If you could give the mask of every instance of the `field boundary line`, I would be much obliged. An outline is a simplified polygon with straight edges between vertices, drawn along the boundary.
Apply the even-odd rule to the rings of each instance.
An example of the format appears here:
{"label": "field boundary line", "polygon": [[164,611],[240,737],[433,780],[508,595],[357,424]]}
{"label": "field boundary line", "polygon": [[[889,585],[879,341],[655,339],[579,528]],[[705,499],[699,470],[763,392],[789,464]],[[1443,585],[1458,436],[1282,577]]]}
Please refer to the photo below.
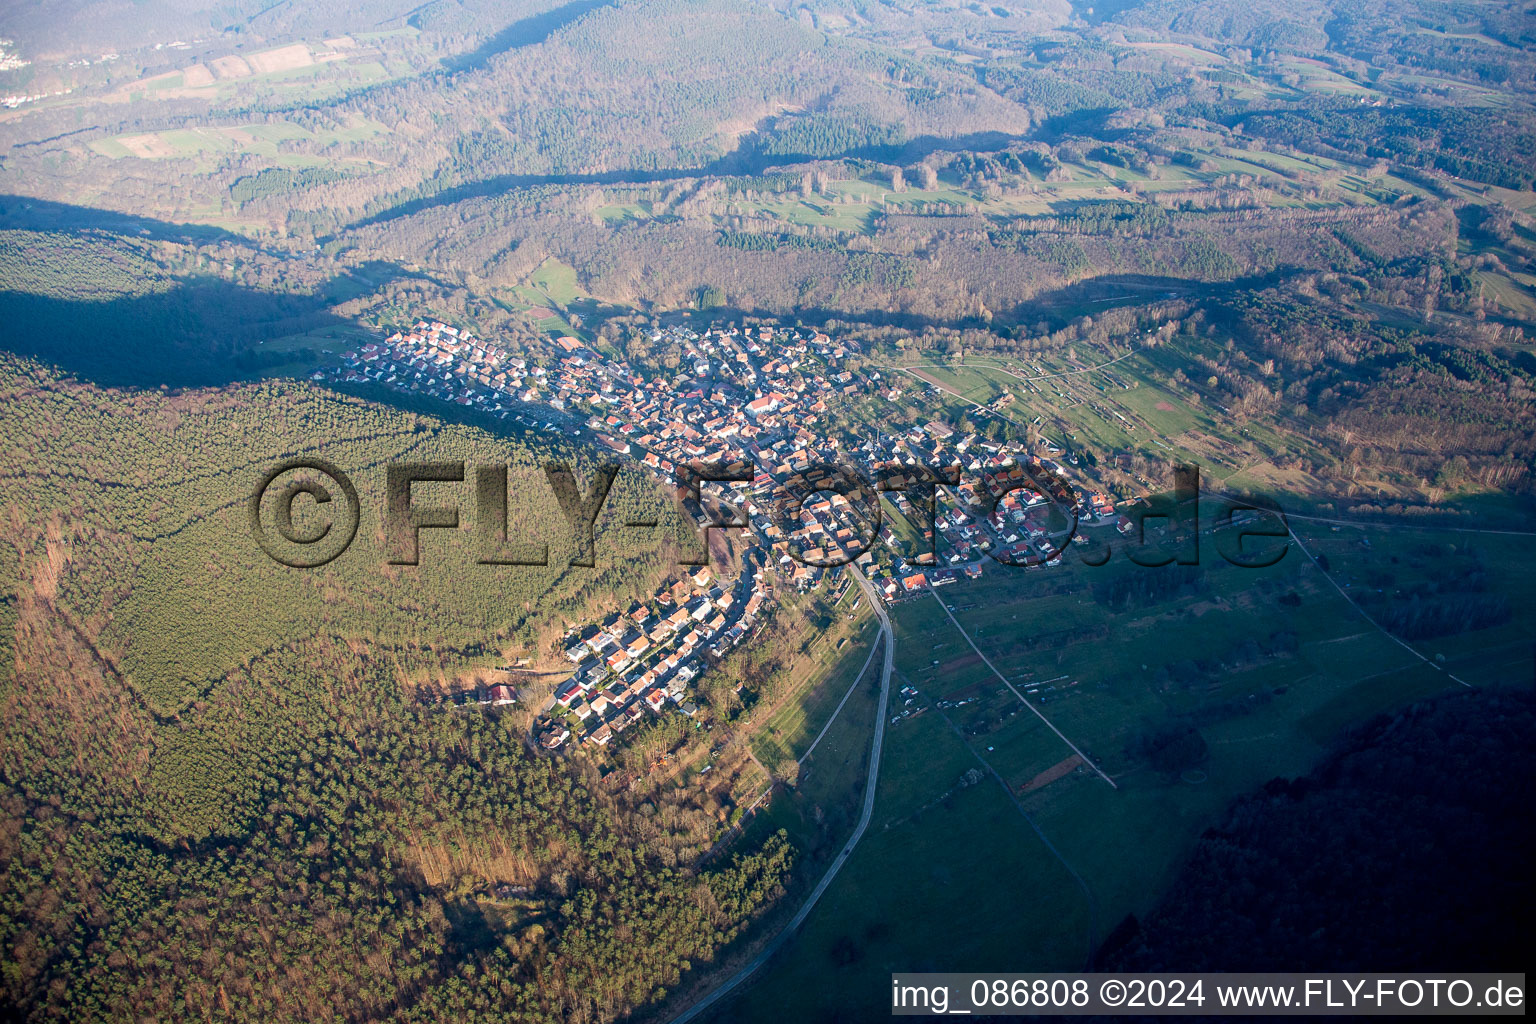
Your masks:
{"label": "field boundary line", "polygon": [[1345,588],[1338,584],[1322,566],[1306,546],[1299,536],[1287,523],[1288,533],[1312,564],[1357,613],[1368,623],[1390,640],[1400,646],[1425,664],[1442,673],[1464,687],[1471,689],[1475,687],[1425,655],[1383,627],[1358,604]]}
{"label": "field boundary line", "polygon": [[1101,769],[1074,743],[1025,697],[996,667],[974,642],[955,617],[950,611],[948,606],[936,592],[930,590],[930,594],[939,604],[956,629],[987,666],[1014,694],[1022,704],[1030,710],[1076,754],[1106,782],[1114,789],[1118,789],[1116,783]]}

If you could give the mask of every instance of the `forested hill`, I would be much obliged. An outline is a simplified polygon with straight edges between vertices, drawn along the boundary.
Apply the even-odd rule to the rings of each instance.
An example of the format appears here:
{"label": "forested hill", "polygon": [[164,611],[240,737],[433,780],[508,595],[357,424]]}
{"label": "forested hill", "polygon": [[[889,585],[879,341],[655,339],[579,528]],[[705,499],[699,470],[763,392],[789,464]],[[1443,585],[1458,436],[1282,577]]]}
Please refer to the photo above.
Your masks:
{"label": "forested hill", "polygon": [[[616,525],[670,508],[643,478],[621,475],[598,522],[597,569],[567,569],[571,545],[537,463],[555,456],[590,470],[589,454],[568,445],[493,435],[284,381],[184,392],[103,390],[8,355],[0,358],[0,723],[6,739],[0,774],[0,1018],[25,1020],[182,1019],[324,1020],[346,1006],[349,1019],[545,1021],[573,1012],[605,1022],[657,997],[694,962],[706,960],[777,893],[791,854],[780,838],[696,871],[726,812],[693,790],[660,794],[644,809],[579,762],[539,757],[528,751],[529,709],[463,710],[431,697],[490,678],[516,680],[530,704],[546,696],[561,623],[620,607],[675,564],[667,539]],[[469,499],[459,535],[428,530],[419,567],[386,565],[381,526],[384,463],[438,459],[510,465],[509,532],[550,544],[550,566],[477,566]],[[356,479],[363,515],[354,546],[323,569],[280,567],[254,545],[245,502],[262,469],[290,453],[319,453]]]}
{"label": "forested hill", "polygon": [[1338,754],[1308,777],[1273,781],[1261,792],[1238,803],[1220,826],[1207,831],[1172,890],[1142,925],[1128,919],[1112,936],[1102,954],[1105,970],[1296,971],[1520,970],[1525,963],[1526,936],[1509,931],[1536,911],[1536,890],[1530,870],[1536,851],[1527,816],[1536,768],[1529,738],[1536,727],[1536,700],[1527,694],[1481,692],[1440,698],[1362,727]]}

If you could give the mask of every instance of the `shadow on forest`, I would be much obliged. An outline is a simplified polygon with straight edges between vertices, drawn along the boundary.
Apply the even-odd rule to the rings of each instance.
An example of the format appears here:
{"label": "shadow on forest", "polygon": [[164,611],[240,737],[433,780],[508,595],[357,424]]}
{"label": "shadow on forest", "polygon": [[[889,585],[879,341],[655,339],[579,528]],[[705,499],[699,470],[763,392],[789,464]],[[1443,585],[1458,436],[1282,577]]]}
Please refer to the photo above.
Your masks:
{"label": "shadow on forest", "polygon": [[1210,297],[1237,291],[1269,287],[1283,276],[1280,271],[1221,282],[1207,282],[1167,276],[1138,274],[1109,274],[1093,277],[1040,294],[1029,300],[1018,304],[999,316],[1003,321],[1018,324],[1032,323],[1043,320],[1054,330],[1083,315],[1095,315],[1121,306],[1146,304],[1166,300]]}
{"label": "shadow on forest", "polygon": [[[516,21],[495,33],[474,50],[445,61],[446,70],[457,72],[480,67],[493,57],[505,52],[542,43],[554,33],[594,10],[615,4],[618,0],[574,0],[557,8]],[[419,27],[420,17],[414,15],[407,21],[414,27]]]}
{"label": "shadow on forest", "polygon": [[993,131],[954,137],[923,136],[897,143],[857,147],[837,154],[775,153],[762,149],[765,138],[748,135],[740,148],[712,162],[696,167],[666,168],[653,170],[627,169],[578,174],[509,174],[478,180],[396,204],[345,226],[343,231],[395,220],[441,206],[445,206],[469,199],[493,196],[516,189],[552,185],[645,185],[686,179],[761,175],[774,169],[820,160],[864,160],[880,162],[911,163],[939,151],[997,152],[1026,137]]}
{"label": "shadow on forest", "polygon": [[[373,261],[337,274],[309,293],[267,292],[211,276],[176,279],[170,289],[96,302],[0,289],[0,315],[7,326],[6,348],[56,365],[66,372],[102,386],[203,387],[261,376],[275,368],[313,360],[317,354],[300,342],[264,348],[265,341],[357,328],[354,322],[331,311],[337,303],[403,278],[426,276],[387,261]],[[882,308],[860,309],[805,308],[777,318],[824,327],[838,323],[886,326],[916,332],[932,329],[985,329],[1007,338],[1044,323],[1053,330],[1077,317],[1168,298],[1205,298],[1270,286],[1288,272],[1281,269],[1266,275],[1209,284],[1160,275],[1119,274],[1096,277],[1047,292],[1002,312],[989,322],[979,317],[943,318]],[[216,228],[172,224],[62,204],[0,195],[0,226],[33,230],[98,231],[176,241],[248,240]],[[768,310],[721,307],[694,313],[699,322],[777,315]],[[445,194],[421,202],[431,205],[451,201]],[[680,323],[684,315],[671,311],[663,319]],[[387,215],[404,215],[400,207]]]}
{"label": "shadow on forest", "polygon": [[769,318],[806,326],[851,325],[888,326],[916,333],[931,329],[988,330],[1002,337],[1014,337],[1017,328],[1026,333],[1043,320],[1054,331],[1084,314],[1092,316],[1118,307],[1144,305],[1162,300],[1212,298],[1238,291],[1269,288],[1290,273],[1279,269],[1268,274],[1218,282],[1201,282],[1182,278],[1133,274],[1104,275],[1045,292],[998,314],[990,322],[980,317],[946,318],[886,309],[843,310],[822,308],[802,308],[787,316],[766,310],[721,306],[701,311],[674,311],[657,314],[664,324],[724,322],[749,317]]}
{"label": "shadow on forest", "polygon": [[[264,351],[263,342],[330,330],[357,329],[355,322],[330,311],[337,304],[399,279],[428,277],[389,261],[375,260],[352,267],[318,284],[311,292],[267,292],[210,275],[170,278],[171,287],[103,300],[78,299],[7,287],[15,282],[0,280],[0,319],[8,328],[1,346],[19,354],[46,361],[75,376],[106,387],[203,387],[256,377],[273,368],[315,358],[301,343]],[[0,195],[0,229],[42,232],[97,234],[195,245],[226,242],[247,248],[259,244],[248,238],[216,227],[174,223],[14,195]],[[70,290],[69,268],[58,268],[59,291]]]}
{"label": "shadow on forest", "polygon": [[333,278],[313,294],[269,293],[212,277],[185,280],[166,291],[92,302],[17,291],[0,291],[0,320],[7,326],[4,348],[53,364],[67,373],[105,387],[197,387],[218,385],[257,376],[274,367],[314,358],[315,353],[301,345],[270,350],[260,347],[266,341],[330,329],[357,329],[353,321],[330,312],[330,306],[348,293],[376,288],[382,281],[409,275],[393,264],[373,263]]}
{"label": "shadow on forest", "polygon": [[250,238],[220,228],[195,224],[179,224],[98,209],[10,194],[0,195],[0,229],[71,232],[97,231],[161,241],[205,244],[224,241],[252,245]]}

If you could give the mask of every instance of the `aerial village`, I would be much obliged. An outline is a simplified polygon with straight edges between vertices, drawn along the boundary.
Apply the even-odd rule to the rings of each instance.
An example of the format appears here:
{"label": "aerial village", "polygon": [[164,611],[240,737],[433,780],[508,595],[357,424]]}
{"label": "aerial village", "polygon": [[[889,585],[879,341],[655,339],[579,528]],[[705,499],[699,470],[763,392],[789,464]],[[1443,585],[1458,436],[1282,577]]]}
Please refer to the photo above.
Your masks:
{"label": "aerial village", "polygon": [[[647,714],[697,714],[689,684],[762,627],[778,588],[807,590],[856,561],[888,601],[902,600],[986,571],[989,565],[1053,565],[1061,560],[1050,520],[1053,496],[1035,483],[1008,445],[937,422],[865,437],[832,437],[818,429],[831,402],[872,395],[901,401],[903,389],[872,369],[854,373],[841,365],[853,350],[816,330],[778,327],[654,328],[651,341],[672,345],[683,356],[678,373],[648,377],[570,336],[555,339],[547,353],[514,353],[441,322],[425,321],[344,354],[339,366],[314,378],[376,383],[437,398],[533,429],[583,435],[642,464],[667,486],[676,486],[681,468],[706,463],[739,464],[741,480],[711,485],[714,499],[741,516],[755,551],[736,580],[718,580],[707,566],[680,576],[641,604],[567,633],[565,653],[573,668],[536,728],[537,741],[552,752],[579,740],[602,748]],[[871,481],[882,470],[885,481],[878,527],[842,494],[824,490],[808,494],[800,474],[827,465],[851,465]],[[926,497],[901,487],[903,466],[958,466],[959,485],[935,488],[933,532],[924,529]],[[1123,533],[1132,525],[1108,497],[1095,493],[1075,498],[1079,522],[1113,521]],[[697,499],[688,498],[683,507],[696,523],[718,522]],[[1059,477],[1065,469],[1050,458],[1024,457]],[[893,530],[892,508],[910,530]]]}

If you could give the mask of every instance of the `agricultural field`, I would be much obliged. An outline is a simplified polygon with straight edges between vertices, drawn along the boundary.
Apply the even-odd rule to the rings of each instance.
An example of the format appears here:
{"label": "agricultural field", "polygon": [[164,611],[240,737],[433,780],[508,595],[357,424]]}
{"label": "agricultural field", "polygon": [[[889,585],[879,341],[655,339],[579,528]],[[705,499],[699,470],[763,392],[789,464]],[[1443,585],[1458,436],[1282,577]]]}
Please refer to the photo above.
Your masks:
{"label": "agricultural field", "polygon": [[[1160,166],[1155,177],[1132,168],[1096,163],[1063,163],[1061,176],[1048,180],[1023,172],[1015,189],[994,196],[956,182],[928,190],[908,184],[894,191],[889,182],[871,178],[831,179],[821,193],[804,198],[765,197],[753,200],[737,199],[729,202],[715,218],[719,223],[742,217],[762,218],[793,227],[874,236],[878,216],[886,214],[926,215],[938,207],[963,208],[993,219],[1052,215],[1065,203],[1097,201],[1144,201],[1157,193],[1199,187],[1231,174],[1250,175],[1277,191],[1253,194],[1271,209],[1375,206],[1414,192],[1414,188],[1385,174],[1339,179],[1342,172],[1364,170],[1321,157],[1301,159],[1280,154],[1251,155],[1241,149],[1221,148],[1201,155],[1209,169],[1172,164]],[[1288,189],[1298,177],[1321,176],[1334,180],[1318,199],[1306,200],[1292,195]],[[603,222],[610,225],[641,216],[638,205],[609,205],[598,211]]]}
{"label": "agricultural field", "polygon": [[580,289],[575,268],[555,259],[548,259],[532,275],[529,283],[538,293],[561,309],[584,294]]}
{"label": "agricultural field", "polygon": [[[1101,938],[1128,914],[1146,914],[1204,830],[1218,820],[1232,800],[1274,778],[1305,774],[1354,722],[1462,687],[1457,675],[1482,688],[1529,687],[1536,667],[1522,616],[1403,647],[1343,596],[1369,582],[1407,589],[1463,575],[1468,558],[1489,570],[1480,603],[1527,609],[1535,598],[1530,537],[1456,534],[1439,528],[1336,527],[1296,520],[1297,537],[1330,569],[1326,575],[1295,541],[1278,565],[1244,570],[1221,561],[1212,534],[1202,538],[1202,563],[1172,597],[1115,611],[1103,593],[1141,575],[1178,571],[1131,566],[1119,552],[1102,568],[1069,561],[1053,570],[990,569],[985,578],[903,601],[892,610],[898,633],[898,682],[916,688],[921,712],[893,722],[887,740],[874,828],[794,947],[771,963],[757,983],[776,991],[830,993],[850,1013],[881,999],[891,970],[1069,970],[1083,963],[1085,929]],[[980,900],[947,891],[955,878],[965,876],[1023,879]],[[714,1019],[770,1017],[748,992]],[[967,635],[1050,724],[1028,709],[966,642]],[[973,764],[988,771],[973,787],[953,785]],[[1052,725],[1110,778],[1089,769]],[[886,926],[894,903],[903,907],[900,928]],[[978,944],[983,933],[1002,945]]]}
{"label": "agricultural field", "polygon": [[803,757],[862,668],[876,636],[875,621],[866,606],[855,613],[846,611],[857,595],[856,587],[851,589],[833,609],[833,615],[852,616],[819,635],[803,658],[797,661],[786,693],[777,707],[753,715],[746,726],[751,730],[753,751],[759,759],[770,764]]}
{"label": "agricultural field", "polygon": [[317,133],[291,122],[261,123],[212,129],[190,129],[118,136],[93,142],[92,149],[113,159],[131,156],[145,159],[194,158],[215,161],[229,154],[249,154],[268,158],[283,166],[324,166],[328,161],[322,156],[295,151],[294,142],[306,148],[326,146],[336,142],[365,142],[387,134],[384,126],[366,119],[359,119],[345,126]]}
{"label": "agricultural field", "polygon": [[[930,713],[903,723],[888,735],[880,789],[871,829],[790,949],[769,963],[746,997],[727,1001],[711,1020],[774,1021],[831,1007],[850,1015],[864,1014],[887,998],[890,972],[913,964],[924,970],[1008,970],[1024,963],[1044,969],[1073,969],[1083,964],[1090,948],[1090,905],[1071,874],[1005,794],[988,779],[972,782],[966,775],[982,767],[938,715]],[[749,994],[760,989],[777,993],[771,1003]]]}

